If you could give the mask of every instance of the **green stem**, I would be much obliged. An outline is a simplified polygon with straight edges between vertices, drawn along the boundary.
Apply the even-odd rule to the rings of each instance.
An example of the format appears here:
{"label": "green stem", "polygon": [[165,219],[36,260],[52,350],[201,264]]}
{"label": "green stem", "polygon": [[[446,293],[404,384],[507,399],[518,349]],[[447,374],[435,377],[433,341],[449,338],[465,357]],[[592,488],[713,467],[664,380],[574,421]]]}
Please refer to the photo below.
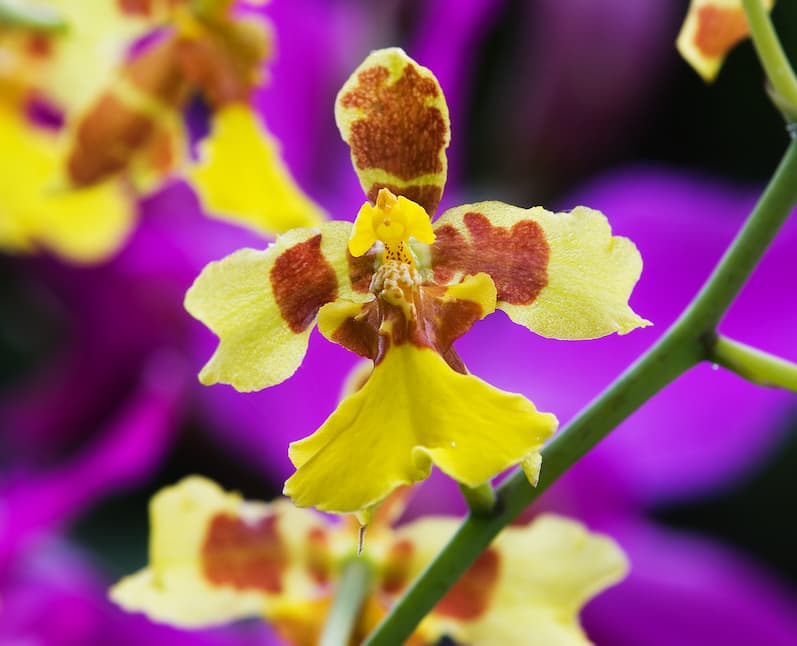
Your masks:
{"label": "green stem", "polygon": [[331,609],[318,646],[347,646],[365,601],[370,593],[373,580],[373,571],[371,563],[366,558],[352,557],[343,565],[334,603]]}
{"label": "green stem", "polygon": [[755,384],[771,387],[778,387],[797,393],[797,364],[788,361],[770,354],[722,336],[716,336],[711,342],[709,349],[709,359],[715,363],[723,366]]}
{"label": "green stem", "polygon": [[472,488],[460,483],[460,488],[471,512],[475,515],[489,515],[495,507],[496,501],[496,494],[491,484],[487,482],[475,488]]}
{"label": "green stem", "polygon": [[516,471],[497,490],[498,503],[490,516],[469,515],[446,546],[426,568],[367,640],[364,646],[385,646],[403,643],[417,625],[497,534],[538,497],[562,474],[620,423],[658,391],[700,361],[709,358],[706,339],[713,335],[717,323],[740,290],[797,201],[797,143],[793,140],[773,177],[749,218],[694,301],[659,341],[585,409],[544,448],[540,481],[536,488],[531,487],[522,471]]}
{"label": "green stem", "polygon": [[779,98],[779,103],[791,120],[797,120],[797,80],[775,31],[769,15],[761,0],[741,0],[747,17],[754,46],[771,84]]}
{"label": "green stem", "polygon": [[0,0],[0,27],[9,26],[48,32],[62,32],[68,30],[68,25],[60,14],[49,7],[11,0]]}

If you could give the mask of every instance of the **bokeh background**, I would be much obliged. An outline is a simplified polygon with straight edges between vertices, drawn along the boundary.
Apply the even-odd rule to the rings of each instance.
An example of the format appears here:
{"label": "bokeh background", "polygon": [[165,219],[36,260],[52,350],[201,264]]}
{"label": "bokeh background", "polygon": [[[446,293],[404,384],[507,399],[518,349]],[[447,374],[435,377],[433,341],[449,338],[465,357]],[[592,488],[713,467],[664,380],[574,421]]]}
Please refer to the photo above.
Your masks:
{"label": "bokeh background", "polygon": [[[582,202],[605,211],[617,233],[634,238],[647,264],[631,305],[656,325],[628,336],[576,343],[537,340],[499,315],[482,322],[457,346],[472,372],[505,389],[519,391],[566,422],[662,333],[699,287],[759,194],[788,142],[783,122],[766,97],[759,65],[748,42],[733,51],[715,84],[707,87],[679,57],[673,44],[688,3],[674,0],[456,0],[274,0],[263,11],[277,31],[278,54],[256,104],[301,186],[335,218],[352,219],[363,199],[332,115],[336,90],[371,49],[397,44],[437,74],[448,99],[453,123],[450,176],[443,207],[486,198],[566,210]],[[223,386],[202,388],[194,377],[213,349],[213,337],[181,310],[182,294],[203,265],[244,245],[263,247],[268,241],[244,229],[206,218],[187,184],[177,179],[140,204],[140,224],[120,252],[104,264],[78,267],[48,256],[0,256],[0,644],[256,644],[272,639],[257,623],[189,634],[156,627],[113,608],[103,597],[107,584],[147,563],[147,499],[160,487],[199,472],[254,499],[272,499],[289,473],[286,444],[313,431],[333,407],[353,358],[314,334],[307,360],[293,380],[263,393],[240,395]],[[797,644],[797,523],[793,511],[797,480],[797,398],[758,388],[710,366],[700,366],[636,413],[530,510],[557,509],[617,538],[633,561],[631,577],[588,606],[585,629],[597,644],[610,646],[674,644]],[[797,361],[797,221],[792,218],[720,328],[724,333]],[[462,505],[450,484],[434,476],[408,513],[461,513]],[[797,61],[797,3],[781,2],[772,14],[788,53]],[[0,172],[14,162],[13,151],[0,149]]]}

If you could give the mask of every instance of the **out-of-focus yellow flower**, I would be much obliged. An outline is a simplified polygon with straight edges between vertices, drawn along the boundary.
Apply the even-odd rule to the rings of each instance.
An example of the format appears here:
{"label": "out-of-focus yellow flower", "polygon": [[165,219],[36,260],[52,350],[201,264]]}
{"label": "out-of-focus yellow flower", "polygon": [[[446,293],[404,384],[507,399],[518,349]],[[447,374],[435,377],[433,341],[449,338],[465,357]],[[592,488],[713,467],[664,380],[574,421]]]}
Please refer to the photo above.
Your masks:
{"label": "out-of-focus yellow flower", "polygon": [[[269,504],[242,501],[241,496],[224,492],[214,483],[196,475],[156,494],[150,506],[151,533],[149,566],[119,582],[111,591],[111,598],[128,611],[142,611],[154,620],[184,627],[210,626],[247,617],[265,617],[289,643],[304,646],[317,645],[343,567],[353,557],[355,527],[279,501]],[[578,612],[589,599],[622,578],[628,567],[621,549],[608,537],[590,533],[579,523],[553,515],[542,515],[527,526],[509,526],[479,558],[419,626],[408,644],[435,644],[444,634],[470,646],[524,646],[530,643],[552,646],[577,646],[590,644],[579,625]],[[380,509],[369,532],[367,548],[360,558],[373,572],[371,588],[354,630],[353,643],[359,643],[383,617],[405,589],[453,534],[458,524],[454,518],[428,517],[393,529],[391,525],[402,512],[402,491]]]}
{"label": "out-of-focus yellow flower", "polygon": [[[713,81],[726,57],[733,47],[749,35],[749,28],[741,0],[692,0],[687,15],[677,39],[677,48],[688,63],[708,82]],[[768,10],[772,9],[775,0],[760,0]]]}
{"label": "out-of-focus yellow flower", "polygon": [[337,95],[336,117],[366,194],[375,204],[364,204],[354,225],[341,221],[289,232],[264,251],[245,249],[207,266],[186,295],[186,308],[220,337],[218,348],[199,376],[203,384],[227,383],[242,391],[259,390],[287,379],[300,366],[315,322],[325,337],[374,362],[374,372],[359,392],[345,398],[317,432],[290,446],[289,455],[298,471],[286,482],[285,491],[298,504],[336,513],[357,512],[363,517],[395,489],[426,478],[433,464],[462,484],[476,488],[510,466],[522,464],[531,482],[536,482],[540,462],[538,450],[556,428],[556,418],[539,412],[525,397],[500,391],[469,374],[452,345],[476,321],[500,308],[514,321],[542,335],[562,339],[593,338],[649,324],[628,307],[628,297],[643,267],[636,246],[625,238],[613,237],[603,214],[581,206],[568,213],[552,213],[540,207],[522,209],[498,202],[471,204],[448,210],[432,225],[429,218],[438,205],[445,180],[449,125],[446,103],[435,77],[396,48],[372,52]]}
{"label": "out-of-focus yellow flower", "polygon": [[[185,173],[209,212],[270,234],[321,222],[323,212],[301,192],[280,157],[278,147],[249,105],[250,96],[263,75],[261,69],[271,54],[273,37],[267,24],[234,14],[228,1],[153,0],[148,2],[93,0],[81,3],[64,0],[37,0],[37,4],[59,17],[67,27],[50,31],[17,25],[0,30],[0,101],[6,114],[0,122],[5,182],[16,187],[16,198],[1,197],[0,248],[15,251],[45,247],[75,261],[99,261],[117,249],[130,230],[138,196],[159,188],[166,179]],[[191,97],[201,95],[210,108],[211,134],[200,146],[199,160],[191,161],[183,124],[183,111]],[[52,126],[28,117],[31,102],[60,115],[66,122],[57,137]],[[38,164],[23,164],[7,142],[30,138]],[[17,208],[21,195],[46,205],[46,209]]]}

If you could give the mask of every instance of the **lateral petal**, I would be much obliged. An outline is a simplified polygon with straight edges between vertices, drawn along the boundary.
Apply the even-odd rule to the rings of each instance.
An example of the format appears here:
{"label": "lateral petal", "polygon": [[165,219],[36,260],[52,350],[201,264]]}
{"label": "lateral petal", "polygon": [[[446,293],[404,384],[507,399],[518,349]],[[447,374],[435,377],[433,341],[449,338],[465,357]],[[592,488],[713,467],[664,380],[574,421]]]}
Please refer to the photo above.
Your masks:
{"label": "lateral petal", "polygon": [[346,247],[351,223],[330,222],[317,229],[294,229],[280,237],[264,251],[242,249],[221,260],[208,264],[186,294],[185,307],[193,316],[207,325],[219,338],[219,346],[200,374],[202,384],[226,383],[243,392],[258,390],[280,383],[292,375],[301,363],[307,348],[308,339],[320,307],[341,297],[353,298]]}
{"label": "lateral petal", "polygon": [[312,598],[320,585],[313,566],[318,562],[319,541],[315,537],[326,532],[322,518],[281,501],[270,504],[246,502],[237,494],[224,492],[215,482],[193,475],[153,496],[150,507],[151,536],[150,541],[150,564],[142,570],[121,580],[110,591],[111,599],[128,611],[142,611],[153,620],[185,627],[211,626],[246,617],[269,615],[297,599]]}
{"label": "lateral petal", "polygon": [[607,220],[601,212],[585,207],[577,207],[568,213],[553,213],[540,207],[524,209],[498,202],[483,202],[449,209],[435,223],[436,240],[431,247],[431,264],[437,283],[457,282],[464,276],[485,272],[491,276],[498,291],[498,308],[504,310],[513,321],[545,337],[564,339],[585,339],[601,337],[614,332],[622,334],[651,323],[636,315],[627,302],[641,272],[642,260],[634,244],[628,238],[613,236]]}

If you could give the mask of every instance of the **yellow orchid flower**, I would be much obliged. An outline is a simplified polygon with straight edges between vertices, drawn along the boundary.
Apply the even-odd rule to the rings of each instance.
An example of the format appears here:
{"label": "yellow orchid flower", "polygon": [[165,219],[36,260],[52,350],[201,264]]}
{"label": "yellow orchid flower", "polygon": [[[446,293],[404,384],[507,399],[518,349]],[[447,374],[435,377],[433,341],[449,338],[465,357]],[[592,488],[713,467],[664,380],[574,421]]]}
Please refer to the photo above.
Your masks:
{"label": "yellow orchid flower", "polygon": [[[678,50],[687,62],[708,82],[714,81],[726,56],[738,43],[749,35],[749,28],[741,0],[691,0],[688,12],[676,42]],[[767,10],[771,10],[776,0],[760,0]]]}
{"label": "yellow orchid flower", "polygon": [[206,267],[186,295],[186,309],[219,336],[219,347],[199,375],[203,384],[226,383],[243,392],[266,388],[289,378],[302,362],[314,324],[329,339],[374,362],[373,373],[359,392],[345,398],[316,433],[290,446],[289,455],[297,470],[283,490],[297,504],[337,513],[357,512],[363,517],[395,489],[427,478],[433,464],[461,483],[476,488],[512,465],[522,465],[532,483],[537,481],[540,448],[557,426],[553,415],[541,413],[525,397],[500,391],[469,374],[452,345],[474,322],[500,308],[514,321],[544,336],[562,339],[593,338],[650,324],[632,311],[627,300],[643,266],[637,249],[627,238],[613,237],[604,215],[582,206],[569,213],[552,213],[542,208],[523,209],[498,202],[485,202],[453,208],[431,223],[445,183],[449,124],[445,99],[434,75],[396,48],[373,52],[346,83],[337,98],[336,117],[343,136],[351,148],[355,169],[372,204],[364,204],[354,225],[340,221],[288,232],[263,252],[246,248]]}
{"label": "yellow orchid flower", "polygon": [[[249,617],[265,617],[288,643],[298,646],[317,645],[343,567],[353,558],[354,528],[349,522],[335,522],[312,511],[298,509],[282,499],[269,504],[246,501],[195,475],[157,493],[150,504],[150,566],[120,581],[110,591],[111,599],[128,611],[141,611],[153,620],[183,627],[207,627]],[[628,566],[622,550],[608,537],[591,533],[574,521],[546,513],[528,525],[508,527],[459,580],[419,626],[408,643],[416,646],[436,644],[444,635],[471,646],[545,644],[549,646],[585,646],[590,643],[577,621],[580,609],[589,599],[624,577]],[[402,491],[380,509],[369,532],[367,550],[359,557],[372,573],[371,591],[358,616],[352,643],[359,643],[373,629],[417,575],[451,536],[459,524],[451,517],[427,517],[396,528],[390,527],[404,508]]]}
{"label": "yellow orchid flower", "polygon": [[[47,248],[72,261],[91,262],[105,258],[119,247],[131,229],[137,196],[155,189],[176,172],[186,172],[208,212],[269,233],[315,224],[324,219],[321,210],[304,195],[281,160],[278,147],[249,106],[250,93],[261,80],[261,65],[269,58],[273,39],[268,26],[233,14],[228,0],[152,0],[147,2],[94,0],[78,3],[65,0],[37,0],[36,7],[50,11],[67,25],[63,30],[45,31],[19,26],[0,30],[0,141],[7,157],[0,157],[4,173],[3,182],[13,193],[0,196],[0,248],[15,252]],[[200,143],[198,162],[189,161],[182,113],[192,95],[202,94],[211,109],[211,135]],[[64,116],[66,123],[60,136],[25,115],[31,98]],[[29,163],[21,163],[15,143],[30,139]]]}
{"label": "yellow orchid flower", "polygon": [[[184,168],[208,212],[269,233],[284,231],[292,227],[315,225],[323,219],[322,211],[299,189],[280,157],[277,144],[265,130],[249,104],[252,92],[262,79],[261,67],[271,54],[273,38],[270,29],[264,22],[235,15],[228,0],[168,2],[163,33],[124,63],[102,93],[69,124],[70,141],[67,147],[67,173],[72,185],[84,186],[123,171],[143,190],[151,190],[176,169]],[[211,135],[200,144],[199,162],[186,165],[182,112],[191,97],[200,94],[211,110]],[[150,8],[153,18],[164,15],[164,9]]]}

